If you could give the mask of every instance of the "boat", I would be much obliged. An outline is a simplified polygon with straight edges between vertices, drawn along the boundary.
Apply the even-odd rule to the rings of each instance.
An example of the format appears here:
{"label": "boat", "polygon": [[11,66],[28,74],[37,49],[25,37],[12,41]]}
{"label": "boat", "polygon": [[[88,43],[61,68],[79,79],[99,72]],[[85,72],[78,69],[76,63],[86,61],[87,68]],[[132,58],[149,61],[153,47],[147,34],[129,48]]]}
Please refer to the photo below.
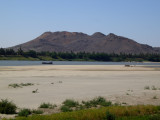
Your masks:
{"label": "boat", "polygon": [[44,64],[53,64],[53,62],[51,61],[47,62],[49,61],[45,61],[41,63]]}

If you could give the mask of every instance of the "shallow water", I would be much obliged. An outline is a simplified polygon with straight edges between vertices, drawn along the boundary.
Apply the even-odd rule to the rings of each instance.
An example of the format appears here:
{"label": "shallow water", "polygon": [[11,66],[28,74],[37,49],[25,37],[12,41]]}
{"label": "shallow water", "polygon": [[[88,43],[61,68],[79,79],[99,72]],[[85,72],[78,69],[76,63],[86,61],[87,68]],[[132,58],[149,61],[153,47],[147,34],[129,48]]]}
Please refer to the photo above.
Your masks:
{"label": "shallow water", "polygon": [[[146,62],[148,63],[140,62],[97,62],[81,61],[53,61],[53,65],[127,65],[125,64],[132,65],[151,65],[153,66],[160,67],[159,64],[160,66],[160,63]],[[0,62],[0,66],[22,66],[37,65],[45,65],[41,63],[43,62],[41,61],[13,61],[5,60],[1,60]]]}

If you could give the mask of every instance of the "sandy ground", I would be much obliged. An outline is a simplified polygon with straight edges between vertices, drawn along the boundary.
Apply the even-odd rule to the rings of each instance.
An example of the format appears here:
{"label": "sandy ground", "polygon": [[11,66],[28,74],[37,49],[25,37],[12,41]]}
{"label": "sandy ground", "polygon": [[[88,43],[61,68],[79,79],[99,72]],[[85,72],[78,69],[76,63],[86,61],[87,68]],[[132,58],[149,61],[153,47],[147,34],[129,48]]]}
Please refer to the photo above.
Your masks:
{"label": "sandy ground", "polygon": [[[74,99],[79,101],[84,100],[88,100],[99,96],[103,96],[108,100],[110,100],[115,103],[120,103],[130,105],[142,104],[146,104],[159,105],[160,103],[160,90],[158,90],[160,87],[160,68],[152,68],[139,66],[131,67],[125,67],[121,65],[53,65],[49,66],[43,65],[45,66],[16,66],[0,67],[0,99],[8,99],[13,101],[18,107],[23,108],[37,108],[43,102],[48,102],[60,105],[64,100],[69,99]],[[14,83],[34,83],[34,86],[25,86],[22,88],[12,88],[7,86]],[[149,85],[150,87],[154,86],[158,88],[157,90],[145,90],[144,87]],[[31,92],[38,89],[38,93],[33,93]],[[156,96],[157,99],[152,98]]]}

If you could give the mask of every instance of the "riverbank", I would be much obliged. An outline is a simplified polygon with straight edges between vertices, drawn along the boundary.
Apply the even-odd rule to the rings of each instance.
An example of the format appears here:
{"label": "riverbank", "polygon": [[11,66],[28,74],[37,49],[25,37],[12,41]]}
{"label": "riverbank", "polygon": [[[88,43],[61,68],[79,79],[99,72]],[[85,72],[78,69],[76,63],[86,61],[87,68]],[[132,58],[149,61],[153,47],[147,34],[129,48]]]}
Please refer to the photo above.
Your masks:
{"label": "riverbank", "polygon": [[17,60],[34,61],[100,61],[121,62],[129,62],[133,61],[138,62],[160,62],[160,55],[156,54],[149,54],[143,55],[145,54],[140,55],[120,54],[114,54],[96,53],[76,53],[78,54],[72,53],[44,53],[47,55],[37,55],[37,54],[41,54],[39,53],[36,54],[34,51],[34,55],[31,54],[33,54],[31,51],[30,55],[0,55],[0,60]]}

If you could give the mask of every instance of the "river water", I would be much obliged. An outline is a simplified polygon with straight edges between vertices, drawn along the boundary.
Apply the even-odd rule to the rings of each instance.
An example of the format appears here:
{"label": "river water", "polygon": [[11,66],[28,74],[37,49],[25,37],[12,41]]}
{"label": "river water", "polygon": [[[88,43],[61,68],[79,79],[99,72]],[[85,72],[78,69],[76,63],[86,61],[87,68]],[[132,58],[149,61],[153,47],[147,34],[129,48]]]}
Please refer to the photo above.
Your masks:
{"label": "river water", "polygon": [[[155,61],[155,63],[151,62],[97,62],[81,61],[53,61],[53,64],[51,65],[127,65],[125,64],[132,65],[149,65],[153,66],[157,67],[155,66],[159,67],[160,65],[160,63],[156,63]],[[23,66],[38,65],[45,65],[41,63],[43,62],[41,61],[13,61],[5,60],[1,60],[0,62],[0,66]]]}

